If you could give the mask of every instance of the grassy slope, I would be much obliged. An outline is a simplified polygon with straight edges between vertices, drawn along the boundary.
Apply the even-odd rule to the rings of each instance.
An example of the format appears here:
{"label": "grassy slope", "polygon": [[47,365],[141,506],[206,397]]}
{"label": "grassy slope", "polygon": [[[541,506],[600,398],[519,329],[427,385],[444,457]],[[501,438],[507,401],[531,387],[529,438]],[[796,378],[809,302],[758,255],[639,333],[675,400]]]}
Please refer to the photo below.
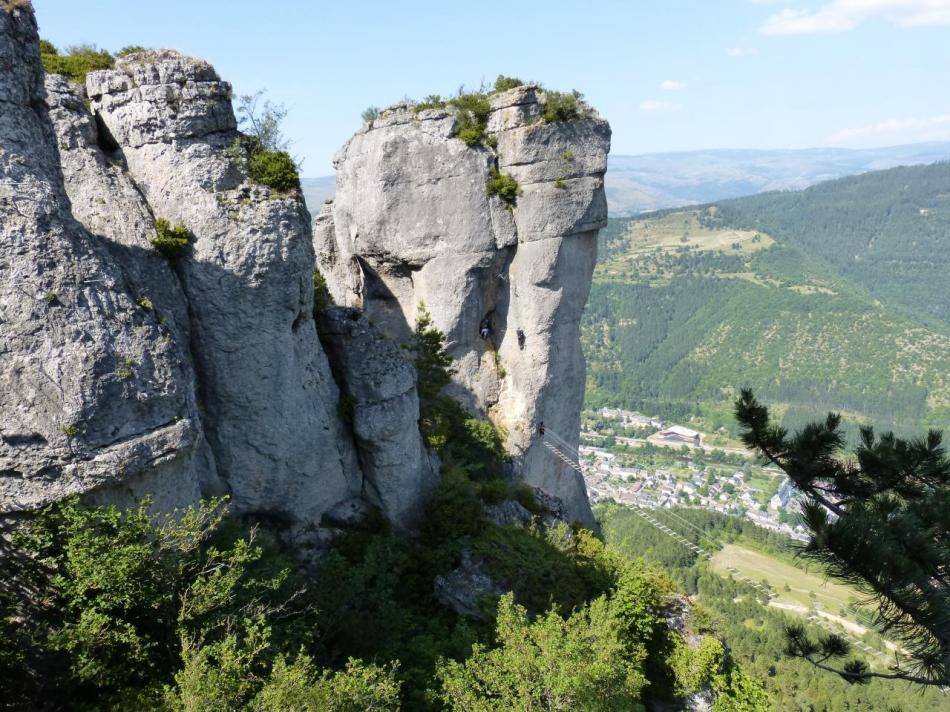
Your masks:
{"label": "grassy slope", "polygon": [[[896,182],[908,183],[910,170],[923,172],[912,192],[921,194],[887,223],[870,237],[867,231],[882,221],[833,209],[847,199],[828,197],[829,185],[857,200],[853,183],[867,184],[868,176],[837,181],[805,191],[731,201],[720,207],[664,213],[636,220],[614,221],[605,234],[583,330],[589,367],[588,397],[590,404],[612,403],[661,411],[704,412],[711,416],[709,425],[730,425],[725,404],[741,385],[751,385],[769,401],[777,404],[792,426],[834,408],[855,420],[901,429],[946,424],[950,411],[950,320],[936,319],[932,302],[914,312],[914,298],[888,299],[898,288],[881,280],[880,271],[894,261],[894,279],[907,281],[908,270],[931,274],[916,246],[904,264],[897,233],[914,234],[933,254],[950,241],[945,233],[934,232],[934,219],[950,228],[950,198],[944,220],[939,175],[941,166],[881,172],[868,193],[868,212],[879,217]],[[861,239],[874,241],[865,271],[857,270],[843,258]],[[797,219],[809,225],[788,237]],[[824,201],[811,220],[808,205]],[[832,233],[847,236],[836,246]],[[924,288],[915,282],[911,295]]]}

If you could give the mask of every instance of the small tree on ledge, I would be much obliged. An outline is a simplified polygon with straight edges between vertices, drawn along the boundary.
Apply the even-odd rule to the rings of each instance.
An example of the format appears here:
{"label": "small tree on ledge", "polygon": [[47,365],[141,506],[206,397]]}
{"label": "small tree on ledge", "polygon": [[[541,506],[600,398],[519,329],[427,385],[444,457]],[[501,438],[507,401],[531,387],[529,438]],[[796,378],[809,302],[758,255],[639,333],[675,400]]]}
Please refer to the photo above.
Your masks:
{"label": "small tree on ledge", "polygon": [[767,408],[759,403],[750,390],[743,390],[735,405],[736,418],[743,427],[742,441],[784,471],[805,498],[801,512],[810,536],[802,555],[823,565],[830,576],[859,588],[875,606],[875,627],[899,641],[911,660],[909,668],[895,662],[888,673],[872,672],[862,660],[853,659],[837,666],[834,661],[849,655],[850,645],[835,634],[818,641],[811,640],[800,625],[787,628],[787,652],[835,673],[850,683],[866,683],[873,678],[896,679],[924,685],[950,686],[950,465],[939,432],[932,430],[925,437],[905,440],[888,433],[876,438],[872,427],[861,427],[861,442],[851,457],[841,457],[845,442],[839,414],[830,413],[824,422],[810,424],[790,438],[786,430],[770,422]]}

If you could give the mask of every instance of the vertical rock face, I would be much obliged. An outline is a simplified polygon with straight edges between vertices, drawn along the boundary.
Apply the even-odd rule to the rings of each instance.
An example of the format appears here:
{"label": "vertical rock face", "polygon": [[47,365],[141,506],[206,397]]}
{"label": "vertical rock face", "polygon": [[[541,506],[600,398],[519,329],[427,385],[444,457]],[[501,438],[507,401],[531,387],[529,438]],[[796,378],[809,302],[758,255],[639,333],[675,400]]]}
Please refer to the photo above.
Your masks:
{"label": "vertical rock face", "polygon": [[115,496],[151,494],[159,505],[171,507],[194,502],[199,496],[193,453],[201,431],[195,417],[188,361],[169,328],[162,324],[107,248],[72,217],[57,153],[57,140],[47,112],[35,21],[29,8],[0,9],[0,312],[0,512],[13,512],[33,508],[70,494],[108,490]]}
{"label": "vertical rock face", "polygon": [[312,274],[314,261],[308,215],[297,195],[283,195],[249,182],[231,147],[238,137],[230,101],[230,88],[207,63],[168,51],[137,53],[117,61],[115,69],[90,73],[86,88],[104,133],[155,216],[186,225],[193,237],[189,255],[176,267],[189,312],[190,346],[199,378],[202,418],[219,474],[226,483],[237,511],[283,517],[292,524],[315,523],[333,504],[361,493],[362,481],[355,450],[337,415],[339,393],[314,327]]}
{"label": "vertical rock face", "polygon": [[[492,95],[488,132],[496,148],[470,147],[456,137],[455,109],[412,110],[411,106],[395,106],[354,136],[337,155],[337,197],[315,221],[314,237],[319,259],[336,301],[360,307],[396,341],[405,339],[414,323],[419,303],[424,303],[437,327],[446,333],[449,349],[458,364],[454,394],[507,430],[509,451],[514,455],[525,480],[564,500],[569,515],[590,524],[592,518],[581,478],[543,446],[538,430],[541,424],[576,448],[586,369],[579,341],[579,320],[588,295],[596,253],[597,231],[607,222],[603,182],[610,135],[609,125],[583,104],[579,117],[556,123],[542,120],[545,93],[528,86]],[[485,190],[493,169],[513,175],[522,190],[513,208]],[[482,325],[489,325],[488,339],[480,335]]]}
{"label": "vertical rock face", "polygon": [[424,446],[418,426],[419,410],[415,370],[394,344],[380,333],[357,310],[328,306],[319,316],[318,327],[325,347],[344,394],[343,404],[344,417],[351,421],[364,477],[364,497],[380,508],[391,521],[406,526],[416,523],[425,497],[438,481],[438,466]]}

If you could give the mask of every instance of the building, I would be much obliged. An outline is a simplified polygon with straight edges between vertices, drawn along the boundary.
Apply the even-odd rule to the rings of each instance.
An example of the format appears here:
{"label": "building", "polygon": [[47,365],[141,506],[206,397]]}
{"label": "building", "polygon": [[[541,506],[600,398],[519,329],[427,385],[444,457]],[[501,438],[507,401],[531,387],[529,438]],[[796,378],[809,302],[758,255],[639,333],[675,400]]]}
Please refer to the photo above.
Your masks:
{"label": "building", "polygon": [[700,448],[702,435],[698,432],[678,425],[675,425],[660,431],[656,436],[665,442],[674,443],[680,443]]}

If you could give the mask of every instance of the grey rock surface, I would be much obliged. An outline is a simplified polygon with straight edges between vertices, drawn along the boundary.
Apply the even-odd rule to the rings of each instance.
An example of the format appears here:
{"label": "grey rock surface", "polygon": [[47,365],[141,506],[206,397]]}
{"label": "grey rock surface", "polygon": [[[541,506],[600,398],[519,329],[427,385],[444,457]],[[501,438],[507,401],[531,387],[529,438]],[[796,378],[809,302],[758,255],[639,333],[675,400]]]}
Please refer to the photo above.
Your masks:
{"label": "grey rock surface", "polygon": [[409,526],[417,521],[426,496],[438,482],[438,462],[426,450],[418,427],[419,409],[415,370],[396,346],[371,325],[357,310],[331,306],[318,314],[318,330],[344,394],[345,416],[351,421],[363,476],[363,493],[368,501],[379,506],[390,520],[398,525]]}
{"label": "grey rock surface", "polygon": [[[316,219],[314,235],[318,261],[338,302],[362,308],[393,340],[403,340],[414,325],[419,304],[424,302],[458,366],[453,395],[506,429],[511,452],[524,479],[564,501],[567,515],[590,525],[593,519],[580,476],[546,449],[537,435],[541,422],[576,449],[586,370],[579,340],[579,321],[588,295],[596,253],[596,237],[607,218],[603,182],[610,137],[609,125],[582,103],[581,117],[551,124],[541,119],[545,93],[532,87],[521,87],[492,96],[488,130],[497,147],[470,147],[455,137],[456,115],[452,107],[415,112],[409,105],[393,106],[351,138],[335,158],[337,194]],[[513,209],[485,190],[493,168],[515,176],[522,190]],[[485,318],[492,324],[490,338],[482,339],[478,331]]]}
{"label": "grey rock surface", "polygon": [[[104,245],[72,217],[57,153],[57,139],[47,111],[35,19],[30,8],[0,9],[0,225],[0,510],[7,513],[33,508],[69,495],[114,488],[131,494],[149,492],[162,506],[178,506],[196,501],[199,491],[192,461],[201,430],[195,419],[187,358],[153,311],[140,304],[135,286]],[[151,481],[155,472],[165,473],[160,482]]]}
{"label": "grey rock surface", "polygon": [[354,448],[337,414],[339,394],[314,326],[312,277],[314,262],[308,214],[299,194],[281,194],[248,181],[242,160],[230,148],[238,137],[230,99],[231,89],[207,63],[166,50],[133,54],[118,60],[114,69],[89,73],[86,85],[91,104],[128,175],[155,215],[186,226],[193,236],[188,256],[177,261],[176,270],[189,310],[190,346],[199,380],[202,419],[219,476],[227,483],[236,512],[280,516],[293,525],[313,524],[336,503],[360,493],[362,480]]}
{"label": "grey rock surface", "polygon": [[461,616],[478,620],[484,619],[485,615],[483,604],[486,600],[498,597],[507,591],[506,586],[492,578],[486,571],[483,562],[472,555],[469,550],[463,550],[460,565],[445,576],[437,576],[434,583],[434,592],[440,603]]}

